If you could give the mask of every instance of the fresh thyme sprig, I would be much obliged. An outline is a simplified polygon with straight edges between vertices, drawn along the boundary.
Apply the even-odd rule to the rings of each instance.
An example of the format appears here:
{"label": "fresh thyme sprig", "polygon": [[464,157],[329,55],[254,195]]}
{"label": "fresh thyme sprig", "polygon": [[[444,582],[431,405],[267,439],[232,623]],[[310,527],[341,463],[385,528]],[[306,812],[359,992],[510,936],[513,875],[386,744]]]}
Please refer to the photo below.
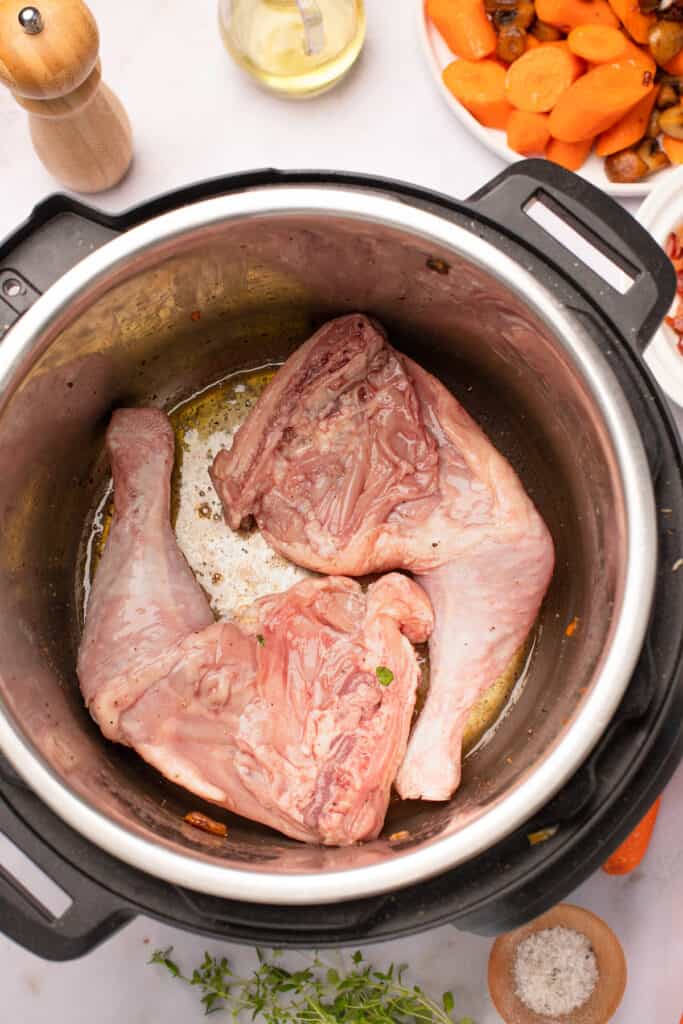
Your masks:
{"label": "fresh thyme sprig", "polygon": [[[269,961],[259,949],[257,966],[249,977],[239,977],[234,974],[227,959],[214,957],[206,953],[203,961],[188,977],[171,957],[172,948],[154,953],[149,963],[164,966],[174,978],[199,989],[206,1014],[223,1010],[231,1015],[233,1020],[261,1020],[268,1024],[455,1024],[453,993],[445,992],[439,1004],[431,998],[418,986],[411,986],[404,981],[407,965],[392,966],[381,972],[365,962],[361,952],[356,952],[352,958],[354,966],[350,971],[342,972],[324,963],[317,957],[303,970],[289,971],[276,962],[277,953]],[[475,1024],[470,1018],[461,1018],[458,1024]]]}

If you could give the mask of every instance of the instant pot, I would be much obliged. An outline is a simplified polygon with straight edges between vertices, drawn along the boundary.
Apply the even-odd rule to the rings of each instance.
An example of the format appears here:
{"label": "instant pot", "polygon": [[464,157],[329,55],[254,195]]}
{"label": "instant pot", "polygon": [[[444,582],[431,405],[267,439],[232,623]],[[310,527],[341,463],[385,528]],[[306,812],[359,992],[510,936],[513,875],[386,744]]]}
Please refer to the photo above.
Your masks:
{"label": "instant pot", "polygon": [[[554,905],[604,861],[655,800],[683,755],[683,571],[679,572],[683,502],[680,447],[667,408],[641,356],[676,291],[673,268],[655,242],[618,205],[583,180],[542,160],[515,164],[464,203],[396,182],[343,174],[259,172],[197,184],[113,218],[60,195],[50,198],[0,249],[0,830],[72,898],[70,909],[55,919],[6,871],[0,871],[0,928],[44,958],[80,956],[139,912],[188,929],[248,944],[320,947],[382,940],[445,923],[488,936],[516,927]],[[129,750],[106,742],[84,709],[74,670],[88,573],[86,537],[109,480],[102,439],[112,410],[121,405],[153,404],[167,409],[233,371],[282,362],[322,321],[355,310],[379,318],[393,343],[442,379],[513,464],[553,534],[558,564],[538,624],[527,682],[489,740],[465,759],[462,785],[450,803],[393,802],[380,839],[345,849],[308,847],[203,803],[160,777]],[[619,269],[610,285],[538,220],[539,208],[574,230]],[[185,812],[198,809],[227,821],[227,839],[205,834],[184,823]]]}

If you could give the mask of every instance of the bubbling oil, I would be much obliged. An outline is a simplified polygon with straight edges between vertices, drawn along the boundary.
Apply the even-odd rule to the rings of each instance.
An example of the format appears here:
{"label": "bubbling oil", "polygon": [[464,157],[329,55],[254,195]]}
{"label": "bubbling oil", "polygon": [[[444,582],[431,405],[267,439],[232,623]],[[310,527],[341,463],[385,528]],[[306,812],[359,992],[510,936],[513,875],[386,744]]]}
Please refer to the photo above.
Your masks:
{"label": "bubbling oil", "polygon": [[[235,434],[278,369],[277,365],[267,365],[257,369],[233,374],[197,393],[171,410],[169,414],[176,438],[176,456],[171,489],[171,519],[179,545],[218,618],[239,618],[245,609],[260,597],[286,590],[296,583],[315,574],[294,564],[271,549],[258,530],[232,531],[225,525],[220,501],[207,474],[215,455],[223,448],[230,448]],[[463,739],[463,752],[466,756],[486,743],[510,706],[516,701],[524,685],[533,651],[533,632],[502,674],[487,690],[470,712]],[[96,511],[88,543],[84,587],[86,604],[99,559],[105,547],[113,516],[113,498],[110,486]],[[424,702],[429,684],[429,656],[427,644],[417,646],[422,675],[416,708],[416,715]]]}

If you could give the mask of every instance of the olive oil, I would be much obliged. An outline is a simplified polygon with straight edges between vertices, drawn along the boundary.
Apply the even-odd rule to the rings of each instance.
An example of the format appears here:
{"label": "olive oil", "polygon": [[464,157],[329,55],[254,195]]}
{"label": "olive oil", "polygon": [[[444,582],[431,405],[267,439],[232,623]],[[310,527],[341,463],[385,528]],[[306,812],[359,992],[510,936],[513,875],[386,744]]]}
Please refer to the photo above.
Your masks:
{"label": "olive oil", "polygon": [[363,46],[366,28],[363,0],[272,0],[219,0],[219,26],[226,47],[237,63],[261,84],[281,95],[292,98],[306,98],[321,94],[339,82],[354,64]]}
{"label": "olive oil", "polygon": [[507,710],[520,694],[526,680],[533,652],[535,636],[534,632],[517,652],[502,674],[486,691],[470,711],[463,737],[463,755],[466,756],[486,743]]}

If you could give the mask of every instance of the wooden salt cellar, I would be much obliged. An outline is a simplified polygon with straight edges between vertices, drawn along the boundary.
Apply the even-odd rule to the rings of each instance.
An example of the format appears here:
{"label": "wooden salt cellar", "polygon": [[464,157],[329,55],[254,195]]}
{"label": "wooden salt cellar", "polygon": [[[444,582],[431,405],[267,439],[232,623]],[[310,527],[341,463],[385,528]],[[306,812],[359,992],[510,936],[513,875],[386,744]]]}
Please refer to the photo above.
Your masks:
{"label": "wooden salt cellar", "polygon": [[[493,1003],[505,1024],[608,1024],[618,1008],[624,995],[627,979],[627,966],[623,950],[618,939],[603,920],[585,909],[568,904],[560,904],[528,924],[496,939],[489,958],[488,977],[489,990]],[[517,995],[514,974],[514,967],[518,946],[533,933],[560,927],[579,932],[588,938],[597,961],[599,975],[597,984],[587,1001],[568,1014],[552,1017],[535,1013]]]}
{"label": "wooden salt cellar", "polygon": [[94,17],[82,0],[39,0],[38,6],[28,6],[20,0],[0,0],[0,81],[9,87],[18,103],[28,111],[31,135],[35,150],[46,167],[63,185],[77,192],[94,193],[113,187],[125,176],[132,159],[132,135],[126,112],[117,98],[102,81],[99,57],[99,33]]}

